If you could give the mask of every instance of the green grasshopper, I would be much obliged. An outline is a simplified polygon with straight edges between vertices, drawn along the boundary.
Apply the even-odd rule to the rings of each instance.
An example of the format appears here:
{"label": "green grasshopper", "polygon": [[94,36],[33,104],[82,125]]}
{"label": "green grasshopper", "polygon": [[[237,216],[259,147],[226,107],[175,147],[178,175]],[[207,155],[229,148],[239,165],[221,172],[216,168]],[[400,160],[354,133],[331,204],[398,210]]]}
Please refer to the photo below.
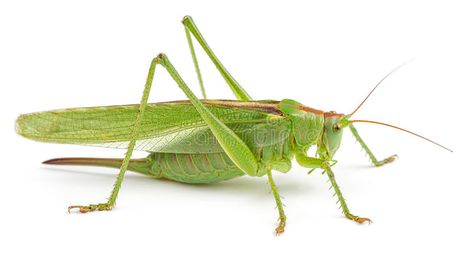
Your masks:
{"label": "green grasshopper", "polygon": [[[395,161],[395,155],[382,160],[377,159],[359,135],[353,124],[357,122],[369,122],[393,127],[414,134],[407,130],[383,123],[365,120],[349,120],[377,87],[390,73],[382,79],[358,107],[348,115],[314,109],[289,99],[280,101],[266,100],[253,100],[226,69],[210,48],[190,16],[185,16],[182,21],[204,100],[198,99],[183,80],[166,55],[161,53],[151,61],[140,105],[129,105],[64,109],[20,115],[16,122],[16,132],[26,138],[46,142],[77,144],[127,149],[124,159],[74,158],[51,159],[43,163],[63,165],[88,165],[120,168],[111,196],[106,203],[69,206],[68,211],[76,209],[83,213],[110,210],[114,207],[126,171],[131,170],[148,176],[192,184],[213,183],[245,175],[261,177],[266,175],[278,209],[279,217],[276,234],[282,233],[286,224],[286,218],[280,196],[272,175],[272,169],[285,173],[290,170],[293,157],[303,167],[313,170],[319,168],[327,175],[338,199],[345,217],[358,223],[371,222],[369,218],[352,215],[335,179],[332,167],[336,162],[333,158],[340,145],[344,127],[348,127],[376,167]],[[193,35],[214,64],[238,100],[207,100],[192,40]],[[147,103],[157,65],[163,66],[188,98],[188,100],[154,103]],[[150,153],[147,158],[131,159],[133,150],[146,151]],[[317,151],[314,157],[308,156],[307,150],[316,145]]]}

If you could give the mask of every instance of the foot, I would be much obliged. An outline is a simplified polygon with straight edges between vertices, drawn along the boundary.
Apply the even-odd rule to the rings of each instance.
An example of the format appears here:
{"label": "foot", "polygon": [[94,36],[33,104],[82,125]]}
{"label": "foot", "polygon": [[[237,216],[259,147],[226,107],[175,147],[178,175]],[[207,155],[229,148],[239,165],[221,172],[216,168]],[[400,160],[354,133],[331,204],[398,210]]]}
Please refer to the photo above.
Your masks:
{"label": "foot", "polygon": [[86,206],[75,205],[71,206],[68,207],[68,211],[69,213],[74,209],[78,209],[80,213],[86,213],[96,211],[96,210],[101,211],[108,211],[112,209],[113,207],[107,203],[103,203],[101,204],[93,204]]}
{"label": "foot", "polygon": [[346,213],[346,218],[347,218],[356,222],[360,224],[363,224],[364,222],[368,222],[368,224],[371,224],[372,222],[373,221],[368,218],[365,218],[353,215],[349,213],[347,215]]}
{"label": "foot", "polygon": [[279,219],[279,224],[277,228],[275,230],[275,234],[278,236],[284,232],[285,224],[286,224],[285,222],[285,218],[283,219]]}
{"label": "foot", "polygon": [[397,155],[393,155],[389,157],[384,159],[385,160],[379,161],[376,163],[373,164],[377,167],[379,167],[392,162],[396,160],[398,157]]}
{"label": "foot", "polygon": [[275,229],[275,234],[278,236],[284,232],[284,226],[280,225]]}

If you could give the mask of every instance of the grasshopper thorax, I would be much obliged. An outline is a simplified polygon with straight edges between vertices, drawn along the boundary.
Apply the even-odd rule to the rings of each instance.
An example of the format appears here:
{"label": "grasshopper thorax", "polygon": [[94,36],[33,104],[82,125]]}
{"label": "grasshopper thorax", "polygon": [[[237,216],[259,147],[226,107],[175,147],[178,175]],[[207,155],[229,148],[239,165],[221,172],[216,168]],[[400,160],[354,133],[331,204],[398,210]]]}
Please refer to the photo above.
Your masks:
{"label": "grasshopper thorax", "polygon": [[292,124],[292,131],[296,145],[301,151],[305,152],[310,147],[314,145],[318,145],[318,153],[319,155],[329,159],[332,157],[339,147],[341,142],[343,128],[348,125],[348,121],[347,116],[332,111],[326,112],[305,106],[293,100],[285,99],[280,102],[279,108],[286,116],[290,117]]}

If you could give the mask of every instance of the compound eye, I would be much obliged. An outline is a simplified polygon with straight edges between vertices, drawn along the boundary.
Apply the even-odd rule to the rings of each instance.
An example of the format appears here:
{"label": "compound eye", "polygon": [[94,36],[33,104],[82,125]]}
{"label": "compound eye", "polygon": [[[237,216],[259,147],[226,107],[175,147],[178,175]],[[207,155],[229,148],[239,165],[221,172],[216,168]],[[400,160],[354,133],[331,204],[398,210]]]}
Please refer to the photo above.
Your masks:
{"label": "compound eye", "polygon": [[333,127],[334,131],[339,131],[342,127],[343,126],[339,123],[335,123]]}

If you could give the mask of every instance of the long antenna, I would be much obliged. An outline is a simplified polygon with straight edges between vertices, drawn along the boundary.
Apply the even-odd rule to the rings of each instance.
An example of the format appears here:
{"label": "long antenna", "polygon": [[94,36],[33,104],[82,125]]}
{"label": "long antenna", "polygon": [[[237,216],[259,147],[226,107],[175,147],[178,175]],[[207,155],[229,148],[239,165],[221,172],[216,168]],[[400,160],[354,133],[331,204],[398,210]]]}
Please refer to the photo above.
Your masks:
{"label": "long antenna", "polygon": [[395,68],[382,78],[370,92],[365,98],[357,107],[350,115],[349,113],[349,117],[351,116],[359,110],[360,108],[366,101],[376,89],[385,79],[402,67],[406,64],[410,62],[412,60],[409,60],[401,64]]}
{"label": "long antenna", "polygon": [[370,123],[382,125],[394,128],[411,134],[421,138],[434,144],[450,152],[454,152],[452,150],[436,142],[418,134],[413,132],[396,126],[381,122],[366,120],[351,120],[348,122],[352,123],[356,123],[360,122],[365,123]]}

